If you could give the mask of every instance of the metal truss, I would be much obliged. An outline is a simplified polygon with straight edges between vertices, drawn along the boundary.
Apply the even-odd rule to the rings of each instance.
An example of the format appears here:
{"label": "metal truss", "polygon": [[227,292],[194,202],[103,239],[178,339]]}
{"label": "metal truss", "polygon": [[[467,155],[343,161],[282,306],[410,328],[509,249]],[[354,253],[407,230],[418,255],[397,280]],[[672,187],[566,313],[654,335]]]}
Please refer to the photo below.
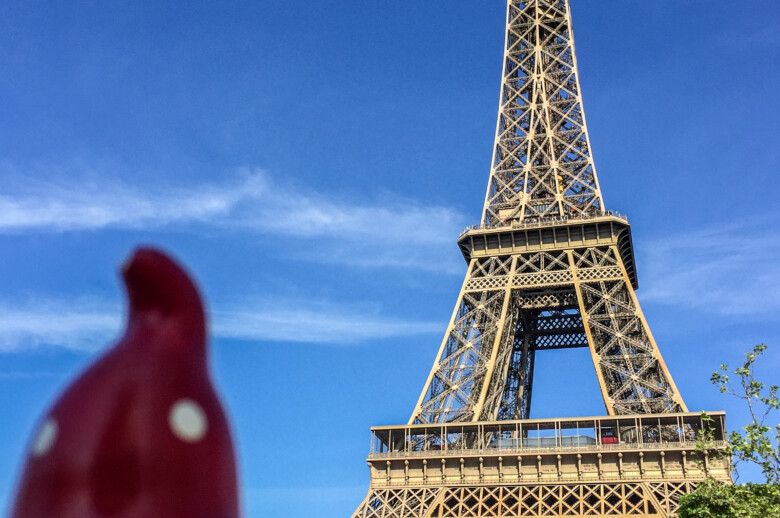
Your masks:
{"label": "metal truss", "polygon": [[459,518],[520,516],[532,518],[571,516],[666,518],[676,512],[680,496],[694,490],[696,482],[638,482],[583,484],[551,484],[500,486],[459,486],[435,488],[416,488],[372,489],[352,518]]}
{"label": "metal truss", "polygon": [[[562,227],[575,220],[606,217],[588,141],[577,72],[568,2],[564,0],[508,0],[505,62],[494,155],[481,227],[468,232],[469,241],[460,244],[470,264],[451,323],[411,420],[419,423],[528,418],[530,411],[535,351],[589,346],[606,406],[609,414],[672,412],[685,408],[648,328],[634,293],[636,278],[628,224],[604,242],[597,226],[548,230],[550,246],[544,246],[545,234],[541,233],[536,247],[527,233],[517,239],[510,231],[491,235],[490,229],[521,228],[540,223]],[[512,241],[510,253],[501,253],[504,242]],[[577,247],[595,242],[601,246]],[[471,257],[481,251],[484,257]]]}
{"label": "metal truss", "polygon": [[603,202],[591,153],[580,91],[568,2],[563,0],[510,0],[508,4],[503,76],[492,168],[481,223],[488,227],[501,226],[528,218],[537,218],[578,216],[603,212]]}
{"label": "metal truss", "polygon": [[423,392],[410,422],[426,423],[529,418],[534,359],[536,351],[589,346],[607,410],[610,415],[674,412],[685,408],[646,323],[616,245],[609,245],[472,259],[452,320]]}
{"label": "metal truss", "polygon": [[[589,144],[579,83],[568,0],[508,0],[504,61],[495,144],[481,224],[464,230],[457,242],[469,266],[447,330],[406,430],[376,430],[375,437],[385,448],[368,456],[372,487],[352,518],[456,518],[521,516],[674,517],[678,499],[706,477],[731,482],[728,458],[704,456],[700,465],[692,466],[690,440],[698,414],[682,415],[687,410],[656,345],[634,292],[638,287],[630,228],[626,217],[605,209]],[[612,433],[601,425],[557,439],[554,445],[530,452],[552,436],[539,434],[571,428],[576,418],[545,425],[530,419],[535,359],[539,351],[588,347],[608,415],[623,433]],[[643,415],[659,421],[656,428],[644,426]],[[667,419],[683,419],[678,424],[660,424]],[[726,451],[725,435],[719,450]],[[505,428],[515,422],[517,431]]]}
{"label": "metal truss", "polygon": [[[354,514],[353,518],[426,518],[551,517],[555,516],[590,517],[671,517],[677,511],[679,497],[707,478],[730,483],[730,458],[724,451],[728,440],[724,412],[712,412],[707,425],[700,413],[688,413],[517,420],[373,427],[370,452],[367,461],[371,475],[371,484],[367,496]],[[706,426],[712,434],[712,450],[696,450],[697,438]]]}

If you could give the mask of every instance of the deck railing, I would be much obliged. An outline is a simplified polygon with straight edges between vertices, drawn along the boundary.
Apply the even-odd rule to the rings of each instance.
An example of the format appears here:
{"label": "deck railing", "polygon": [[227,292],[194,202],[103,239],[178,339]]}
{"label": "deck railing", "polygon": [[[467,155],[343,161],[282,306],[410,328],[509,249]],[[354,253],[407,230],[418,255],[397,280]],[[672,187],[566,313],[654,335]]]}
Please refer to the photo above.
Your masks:
{"label": "deck railing", "polygon": [[464,423],[422,424],[373,428],[369,458],[379,458],[405,456],[414,457],[430,455],[463,455],[522,452],[583,450],[648,449],[677,447],[693,448],[702,433],[708,432],[716,448],[726,447],[725,412],[710,412],[706,421],[700,413],[687,413],[530,420]]}
{"label": "deck railing", "polygon": [[526,218],[521,221],[514,220],[503,224],[492,224],[488,225],[482,224],[477,224],[466,227],[459,235],[459,237],[472,230],[497,229],[524,229],[545,227],[591,220],[593,219],[610,216],[618,218],[628,223],[628,217],[625,215],[616,211],[602,211],[604,212],[584,213],[561,217],[535,218]]}

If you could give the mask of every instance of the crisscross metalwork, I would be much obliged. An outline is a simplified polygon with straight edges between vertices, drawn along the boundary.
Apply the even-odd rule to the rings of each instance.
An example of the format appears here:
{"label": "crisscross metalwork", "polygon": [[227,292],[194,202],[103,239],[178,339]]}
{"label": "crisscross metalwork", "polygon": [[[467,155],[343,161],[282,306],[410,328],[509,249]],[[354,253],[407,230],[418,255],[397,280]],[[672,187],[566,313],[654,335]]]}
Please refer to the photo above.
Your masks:
{"label": "crisscross metalwork", "polygon": [[[580,91],[568,0],[508,0],[504,61],[494,152],[481,223],[464,230],[457,242],[469,266],[448,327],[431,370],[406,429],[373,429],[381,451],[369,455],[372,486],[353,518],[624,517],[666,518],[675,514],[679,497],[708,476],[730,483],[729,459],[693,451],[691,444],[701,426],[700,414],[688,414],[634,294],[638,287],[630,226],[624,216],[605,210],[590,147]],[[536,353],[573,347],[588,347],[608,417],[568,418],[545,423],[530,419]],[[720,412],[720,432],[725,438],[725,416]]]}
{"label": "crisscross metalwork", "polygon": [[439,488],[435,490],[408,488],[374,490],[355,513],[352,518],[477,518],[527,517],[532,518],[567,517],[617,517],[666,518],[676,507],[676,498],[685,491],[690,491],[695,484],[659,483],[655,484],[620,483],[616,484],[573,484],[461,487]]}
{"label": "crisscross metalwork", "polygon": [[499,226],[529,218],[564,217],[603,212],[603,202],[590,149],[579,84],[568,3],[563,0],[509,1],[507,16],[506,46],[493,162],[482,220],[483,225]]}
{"label": "crisscross metalwork", "polygon": [[537,351],[589,346],[608,414],[676,412],[685,408],[643,316],[615,242],[584,248],[568,248],[568,243],[555,243],[563,249],[472,259],[457,310],[412,420],[421,423],[472,420],[517,419],[530,417],[534,359]]}

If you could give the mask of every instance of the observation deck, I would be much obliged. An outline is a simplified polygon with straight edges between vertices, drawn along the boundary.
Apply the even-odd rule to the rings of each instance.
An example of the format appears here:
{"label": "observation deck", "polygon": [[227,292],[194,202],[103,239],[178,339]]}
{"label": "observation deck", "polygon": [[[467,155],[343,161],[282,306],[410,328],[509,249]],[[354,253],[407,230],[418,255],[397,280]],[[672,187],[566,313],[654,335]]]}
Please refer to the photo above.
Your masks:
{"label": "observation deck", "polygon": [[473,258],[518,254],[543,251],[547,252],[598,246],[616,246],[633,288],[638,290],[638,283],[630,225],[626,216],[616,211],[599,211],[591,214],[586,213],[574,216],[526,219],[522,221],[514,221],[501,225],[472,225],[463,230],[458,239],[458,245],[464,258],[468,262]]}
{"label": "observation deck", "polygon": [[[708,477],[730,483],[730,459],[722,453],[727,445],[724,411],[707,413],[713,421],[705,423],[700,413],[684,413],[589,417],[371,427],[371,448],[367,461],[371,470],[371,487],[444,486],[483,484],[596,483],[603,481],[658,481],[668,479],[699,481]],[[697,436],[705,430],[711,434],[710,451],[696,451]]]}

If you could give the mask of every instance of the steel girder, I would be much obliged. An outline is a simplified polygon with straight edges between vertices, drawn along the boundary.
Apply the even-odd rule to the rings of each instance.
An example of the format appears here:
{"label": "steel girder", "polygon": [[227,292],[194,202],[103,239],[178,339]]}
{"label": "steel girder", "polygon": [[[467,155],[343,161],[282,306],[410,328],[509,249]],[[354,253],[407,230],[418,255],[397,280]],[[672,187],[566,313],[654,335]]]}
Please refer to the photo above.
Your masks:
{"label": "steel girder", "polygon": [[[651,334],[634,292],[638,286],[629,226],[624,217],[605,210],[589,142],[579,82],[568,0],[508,0],[504,61],[494,151],[481,222],[463,233],[457,241],[469,265],[449,326],[409,423],[413,424],[508,421],[529,418],[536,353],[545,350],[588,346],[608,415],[658,414],[687,411]],[[600,453],[583,468],[586,455],[573,454],[577,481],[565,482],[561,459],[570,453],[562,450],[536,456],[536,479],[527,480],[523,460],[528,458],[519,450],[515,459],[497,457],[498,484],[484,479],[483,456],[454,458],[431,461],[411,457],[398,464],[396,478],[391,460],[371,464],[372,482],[369,493],[353,517],[370,518],[513,516],[669,516],[676,511],[678,497],[696,486],[686,470],[686,451],[680,452],[681,463],[660,452],[659,471],[644,481],[646,456],[643,451]],[[428,481],[428,469],[442,478],[431,487],[414,487],[410,464],[421,463],[422,481]],[[602,460],[616,455],[617,479],[602,480]],[[625,471],[630,464],[639,476],[637,480],[625,480]],[[397,479],[404,487],[384,487],[373,478],[388,484]],[[730,480],[726,462],[721,478]],[[467,478],[468,465],[479,474]],[[596,474],[599,482],[582,482]],[[387,470],[383,479],[377,470]]]}
{"label": "steel girder", "polygon": [[487,485],[416,488],[376,488],[371,490],[352,518],[483,518],[515,517],[546,518],[554,516],[563,517],[612,517],[665,518],[676,514],[679,497],[695,489],[696,481],[627,482],[592,484],[547,484],[496,486]]}
{"label": "steel girder", "polygon": [[604,205],[590,148],[579,83],[568,2],[561,0],[508,1],[504,65],[492,167],[483,211],[482,224],[486,226],[502,226],[514,221],[538,218],[578,216],[602,212]]}
{"label": "steel girder", "polygon": [[615,244],[602,246],[479,258],[472,259],[453,317],[427,382],[410,422],[426,423],[529,418],[534,356],[540,350],[589,346],[607,411],[610,415],[660,413],[686,409],[650,332]]}

